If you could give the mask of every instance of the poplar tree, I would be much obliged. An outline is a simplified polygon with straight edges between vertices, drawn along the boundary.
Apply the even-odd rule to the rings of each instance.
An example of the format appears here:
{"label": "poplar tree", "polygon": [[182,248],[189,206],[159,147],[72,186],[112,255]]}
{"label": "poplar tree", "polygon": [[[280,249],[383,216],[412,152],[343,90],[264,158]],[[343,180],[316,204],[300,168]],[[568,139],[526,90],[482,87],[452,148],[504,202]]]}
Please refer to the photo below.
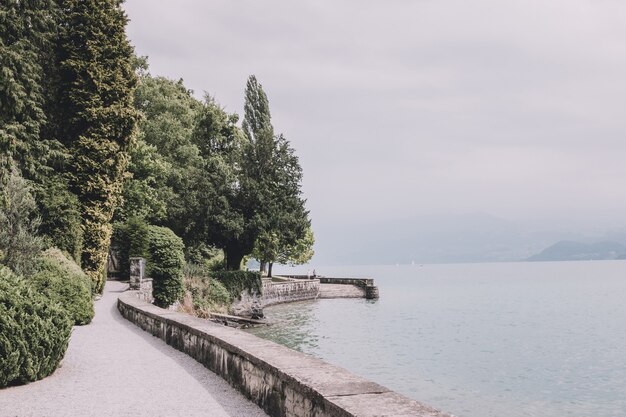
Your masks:
{"label": "poplar tree", "polygon": [[253,248],[254,252],[261,264],[261,270],[269,263],[269,274],[271,277],[271,267],[285,247],[295,245],[298,240],[304,238],[306,231],[310,226],[308,212],[305,208],[305,201],[301,196],[302,170],[294,150],[287,139],[282,135],[275,135],[271,120],[268,98],[254,75],[249,77],[246,87],[244,113],[242,127],[248,141],[244,154],[242,186],[247,188],[245,194],[251,197],[254,201],[255,212],[250,221],[252,227],[256,229],[256,237]]}
{"label": "poplar tree", "polygon": [[112,229],[110,223],[115,209],[120,202],[122,183],[128,161],[128,149],[134,134],[137,117],[132,101],[136,80],[132,62],[133,50],[126,37],[125,28],[127,21],[119,0],[58,0],[64,15],[60,31],[59,51],[60,103],[60,116],[64,123],[59,130],[59,138],[69,149],[73,158],[69,172],[71,189],[77,196],[81,205],[82,225],[84,232],[81,265],[94,283],[94,291],[101,293],[104,285],[106,262]]}
{"label": "poplar tree", "polygon": [[273,127],[271,123],[271,117],[269,107],[269,102],[263,89],[254,75],[251,75],[248,79],[246,84],[244,110],[244,118],[242,122],[242,128],[246,136],[251,143],[258,143],[261,138],[261,132],[266,131],[273,136]]}

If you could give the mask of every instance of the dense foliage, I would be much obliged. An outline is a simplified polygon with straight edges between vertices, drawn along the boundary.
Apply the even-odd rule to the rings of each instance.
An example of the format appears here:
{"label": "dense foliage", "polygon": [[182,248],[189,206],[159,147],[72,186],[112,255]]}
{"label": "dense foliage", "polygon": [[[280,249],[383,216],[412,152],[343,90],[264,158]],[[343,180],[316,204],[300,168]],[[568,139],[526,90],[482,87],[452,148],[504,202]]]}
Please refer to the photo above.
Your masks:
{"label": "dense foliage", "polygon": [[91,281],[75,262],[69,259],[58,249],[47,249],[36,263],[37,272],[28,278],[29,281],[38,293],[43,295],[49,299],[57,302],[63,307],[74,324],[81,325],[90,323],[94,316],[94,310],[92,298]]}
{"label": "dense foliage", "polygon": [[[121,262],[120,272],[127,276],[130,256],[145,256],[149,275],[153,278],[156,303],[165,307],[180,299],[183,292],[182,269],[185,261],[203,264],[221,262],[220,268],[238,271],[251,254],[270,266],[274,262],[300,262],[311,257],[313,243],[308,212],[301,194],[302,169],[289,141],[273,130],[267,96],[253,75],[246,84],[244,115],[241,125],[237,114],[227,112],[209,95],[200,100],[182,82],[150,75],[146,59],[136,57],[124,31],[127,21],[119,0],[10,0],[0,3],[0,238],[0,263],[28,278],[53,302],[61,302],[76,323],[88,322],[92,315],[85,288],[101,294],[105,280],[107,258],[112,240]],[[230,274],[223,273],[195,293],[212,292],[222,303],[227,289],[232,299],[244,288],[261,290],[258,276],[239,272]],[[86,287],[78,270],[68,271],[70,261],[59,253],[67,253],[84,269],[92,284]],[[60,250],[35,262],[42,248],[56,247]]]}
{"label": "dense foliage", "polygon": [[245,147],[243,169],[245,182],[258,202],[258,208],[255,214],[256,232],[253,255],[261,262],[262,270],[267,262],[270,266],[269,276],[271,276],[271,264],[280,259],[281,254],[287,247],[298,248],[297,242],[306,237],[306,232],[310,227],[308,212],[305,208],[305,201],[301,196],[302,170],[295,152],[283,135],[275,135],[271,120],[268,100],[263,89],[254,76],[250,76],[246,86],[243,128],[248,141]]}
{"label": "dense foliage", "polygon": [[137,115],[132,102],[135,83],[133,51],[125,35],[126,19],[119,0],[44,0],[22,1],[10,0],[0,3],[0,144],[0,182],[5,184],[10,172],[15,168],[30,183],[41,221],[39,232],[46,245],[55,246],[71,254],[86,270],[94,282],[94,291],[102,292],[104,270],[111,231],[110,223],[114,210],[118,206],[128,159],[127,150],[132,141]]}
{"label": "dense foliage", "polygon": [[118,222],[114,224],[114,228],[111,247],[118,262],[119,272],[120,277],[124,279],[129,279],[130,269],[130,265],[129,258],[134,257],[149,258],[148,247],[148,231],[150,227],[142,218],[136,217],[131,217],[125,222]]}
{"label": "dense foliage", "polygon": [[184,278],[185,295],[181,304],[183,309],[187,312],[196,316],[205,318],[209,317],[211,312],[228,313],[231,304],[233,300],[230,293],[222,283],[215,279],[211,278],[210,271],[205,267],[193,264],[188,264],[185,269]]}
{"label": "dense foliage", "polygon": [[62,117],[66,122],[59,129],[60,140],[69,148],[73,157],[70,178],[71,189],[77,195],[82,207],[83,245],[81,261],[83,267],[94,283],[94,291],[102,292],[105,276],[105,269],[112,229],[110,223],[114,212],[120,201],[124,176],[128,161],[127,152],[134,134],[137,116],[133,106],[133,93],[136,82],[133,63],[133,51],[125,35],[126,18],[118,0],[61,0],[66,18],[63,23],[59,42],[60,58],[60,108]]}
{"label": "dense foliage", "polygon": [[[275,262],[287,246],[298,248],[297,241],[304,238],[310,223],[300,191],[302,172],[297,158],[288,141],[281,135],[275,135],[270,120],[268,99],[253,75],[247,83],[245,116],[241,128],[237,126],[238,116],[224,111],[213,98],[207,96],[204,101],[197,100],[182,82],[149,75],[145,60],[138,60],[139,84],[135,94],[135,105],[142,115],[137,143],[131,150],[130,177],[124,185],[125,202],[115,214],[118,221],[140,216],[148,223],[169,227],[185,242],[187,260],[200,264],[216,248],[222,249],[225,255],[224,266],[230,270],[240,269],[244,258],[252,253],[256,245],[264,254],[262,261]],[[274,238],[275,248],[265,244],[269,236]]]}
{"label": "dense foliage", "polygon": [[0,266],[0,388],[8,385],[26,383],[40,379],[50,374],[55,370],[65,353],[70,338],[72,323],[66,312],[60,305],[34,290],[26,280],[12,273],[8,268]]}
{"label": "dense foliage", "polygon": [[242,292],[246,290],[253,294],[261,294],[262,290],[262,284],[260,272],[244,271],[215,271],[210,273],[210,277],[220,282],[228,291],[232,301],[240,298]]}
{"label": "dense foliage", "polygon": [[120,275],[128,280],[130,269],[129,258],[134,257],[142,257],[146,259],[146,277],[153,278],[153,294],[157,305],[167,307],[179,300],[183,293],[183,272],[185,267],[184,246],[182,239],[173,233],[171,229],[159,226],[149,225],[142,219],[134,216],[125,222],[116,222],[111,246],[119,263]]}
{"label": "dense foliage", "polygon": [[81,223],[81,207],[77,196],[68,190],[68,181],[61,175],[54,175],[49,178],[43,179],[40,183],[36,183],[33,192],[38,203],[40,217],[39,234],[43,236],[46,246],[58,248],[70,254],[76,262],[80,262],[83,243],[83,229]]}
{"label": "dense foliage", "polygon": [[18,274],[26,274],[32,272],[33,260],[41,251],[42,241],[36,234],[39,223],[35,201],[30,192],[26,181],[13,169],[6,182],[0,191],[0,265],[6,265]]}
{"label": "dense foliage", "polygon": [[147,249],[149,254],[147,268],[149,276],[153,279],[153,295],[155,300],[155,304],[162,307],[168,307],[178,300],[183,294],[183,269],[185,264],[184,253],[184,245],[181,238],[175,235],[170,229],[163,227],[151,226],[148,231],[148,242]]}
{"label": "dense foliage", "polygon": [[47,60],[46,51],[50,49],[57,7],[53,0],[41,0],[29,1],[7,0],[0,3],[0,75],[0,160],[0,182],[4,183],[11,167],[18,165],[29,175],[41,170],[41,159],[46,156],[46,141],[39,141],[42,128],[46,121],[45,104],[46,93],[43,84]]}
{"label": "dense foliage", "polygon": [[314,255],[314,251],[313,247],[315,242],[315,238],[312,229],[309,227],[302,238],[296,240],[295,243],[286,245],[281,248],[276,259],[280,263],[286,265],[299,265],[307,263]]}

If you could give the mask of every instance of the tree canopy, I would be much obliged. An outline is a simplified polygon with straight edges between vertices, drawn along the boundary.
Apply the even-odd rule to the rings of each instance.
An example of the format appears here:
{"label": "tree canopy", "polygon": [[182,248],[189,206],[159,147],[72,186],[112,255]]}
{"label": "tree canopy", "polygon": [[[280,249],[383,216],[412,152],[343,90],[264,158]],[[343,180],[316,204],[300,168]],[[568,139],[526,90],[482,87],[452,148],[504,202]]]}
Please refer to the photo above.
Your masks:
{"label": "tree canopy", "polygon": [[71,188],[78,198],[82,208],[83,247],[81,257],[81,264],[94,283],[96,291],[101,292],[104,284],[105,269],[112,230],[110,223],[114,212],[121,200],[123,180],[128,165],[128,151],[133,139],[137,117],[133,104],[133,93],[136,83],[133,61],[133,50],[126,37],[125,30],[127,19],[118,0],[61,0],[60,4],[65,14],[59,37],[60,99],[61,115],[66,122],[59,130],[59,138],[70,150],[73,157],[72,168],[69,174]]}
{"label": "tree canopy", "polygon": [[263,263],[298,262],[306,257],[313,240],[309,238],[310,220],[301,191],[302,171],[296,152],[284,135],[276,133],[272,122],[268,97],[254,74],[245,85],[243,118],[222,108],[214,97],[206,96],[201,100],[180,81],[150,75],[146,58],[136,57],[124,31],[128,20],[118,0],[9,0],[0,4],[0,169],[2,188],[23,180],[34,205],[32,218],[38,226],[32,230],[42,247],[58,247],[79,262],[92,281],[96,293],[102,291],[113,222],[120,224],[138,219],[151,225],[169,228],[183,240],[187,261],[201,262],[223,250],[225,269],[238,269],[251,253]]}
{"label": "tree canopy", "polygon": [[304,238],[310,222],[301,191],[302,170],[295,152],[290,143],[282,134],[276,136],[271,121],[268,99],[262,87],[254,76],[250,76],[246,85],[243,127],[247,140],[244,155],[243,168],[255,198],[259,204],[255,219],[257,234],[254,244],[254,256],[261,262],[261,270],[266,263],[270,264],[269,274],[271,277],[271,264],[278,260],[280,251],[289,246],[295,247],[297,241]]}
{"label": "tree canopy", "polygon": [[124,32],[127,21],[119,0],[43,0],[25,1],[10,0],[0,4],[0,92],[0,180],[6,181],[7,174],[15,167],[30,184],[42,222],[39,232],[48,244],[57,246],[73,255],[80,262],[94,282],[97,291],[101,291],[111,230],[110,223],[114,209],[119,205],[123,179],[127,166],[127,149],[133,138],[136,114],[132,101],[135,82],[133,51]]}

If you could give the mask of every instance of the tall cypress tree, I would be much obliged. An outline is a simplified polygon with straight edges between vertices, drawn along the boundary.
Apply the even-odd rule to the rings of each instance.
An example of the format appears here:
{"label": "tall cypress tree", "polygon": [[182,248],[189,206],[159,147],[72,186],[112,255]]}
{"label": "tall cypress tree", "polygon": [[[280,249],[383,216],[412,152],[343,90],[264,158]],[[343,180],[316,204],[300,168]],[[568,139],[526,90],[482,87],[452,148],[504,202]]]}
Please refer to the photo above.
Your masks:
{"label": "tall cypress tree", "polygon": [[125,28],[127,21],[119,0],[59,0],[64,16],[60,32],[59,50],[60,90],[60,106],[63,125],[59,130],[59,138],[73,154],[69,170],[71,188],[78,198],[82,207],[82,224],[84,232],[84,239],[81,262],[83,268],[91,278],[96,292],[102,292],[104,283],[106,261],[111,234],[111,218],[120,200],[123,179],[128,163],[128,149],[134,134],[137,116],[132,102],[136,79],[132,64],[133,50],[126,37]]}
{"label": "tall cypress tree", "polygon": [[0,4],[0,181],[9,170],[14,161],[26,176],[31,177],[40,169],[39,165],[46,152],[45,142],[40,141],[40,130],[46,119],[43,111],[45,94],[42,87],[43,69],[43,51],[49,48],[54,30],[54,18],[57,5],[51,0],[33,0],[29,1],[3,0]]}

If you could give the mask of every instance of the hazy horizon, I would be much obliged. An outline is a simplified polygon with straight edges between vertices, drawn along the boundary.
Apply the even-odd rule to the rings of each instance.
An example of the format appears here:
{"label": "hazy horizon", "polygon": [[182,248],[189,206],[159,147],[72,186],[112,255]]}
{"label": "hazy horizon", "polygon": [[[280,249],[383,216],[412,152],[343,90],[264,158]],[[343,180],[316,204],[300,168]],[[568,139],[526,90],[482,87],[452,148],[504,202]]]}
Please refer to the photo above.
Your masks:
{"label": "hazy horizon", "polygon": [[[626,210],[625,164],[626,60],[626,3],[610,0],[507,1],[484,0],[468,3],[460,0],[375,2],[367,1],[238,2],[186,0],[174,3],[127,0],[124,6],[131,20],[127,32],[139,55],[149,55],[150,73],[180,79],[200,97],[207,91],[230,112],[242,113],[245,79],[255,73],[268,94],[275,130],[284,133],[296,150],[304,170],[303,188],[316,232],[316,263],[330,258],[338,251],[360,250],[407,230],[420,234],[424,224],[434,229],[449,229],[450,219],[492,217],[525,234],[571,235],[589,238],[626,227],[623,214]],[[472,224],[457,226],[458,238],[472,238],[462,231]],[[434,243],[443,251],[456,237]],[[392,218],[399,231],[383,228]]]}

